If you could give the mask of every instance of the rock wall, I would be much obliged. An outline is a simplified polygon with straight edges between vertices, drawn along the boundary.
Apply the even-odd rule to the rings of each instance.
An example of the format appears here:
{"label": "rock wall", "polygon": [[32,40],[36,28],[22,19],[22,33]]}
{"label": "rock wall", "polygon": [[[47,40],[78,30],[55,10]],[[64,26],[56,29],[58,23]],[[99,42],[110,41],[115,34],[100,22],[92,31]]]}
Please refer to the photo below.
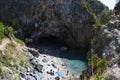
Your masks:
{"label": "rock wall", "polygon": [[[0,21],[1,19],[4,23],[12,25],[17,30],[17,34],[22,38],[29,38],[33,39],[33,41],[39,40],[39,38],[51,36],[55,36],[61,39],[73,47],[89,47],[90,45],[90,40],[94,33],[93,27],[92,26],[95,22],[94,16],[91,9],[90,8],[89,3],[84,0],[11,0],[0,0]],[[101,13],[104,9],[104,8],[98,12]],[[99,9],[101,8],[97,7],[95,7]]]}
{"label": "rock wall", "polygon": [[102,75],[106,78],[108,79],[106,80],[120,80],[120,74],[119,76],[120,72],[120,18],[113,15],[112,16],[112,20],[110,20],[108,24],[103,26],[102,27],[98,35],[94,38],[92,46],[92,50],[95,51],[92,53],[97,53],[100,55],[98,56],[105,57],[107,59],[108,63],[108,67],[106,71],[102,73],[104,74]]}

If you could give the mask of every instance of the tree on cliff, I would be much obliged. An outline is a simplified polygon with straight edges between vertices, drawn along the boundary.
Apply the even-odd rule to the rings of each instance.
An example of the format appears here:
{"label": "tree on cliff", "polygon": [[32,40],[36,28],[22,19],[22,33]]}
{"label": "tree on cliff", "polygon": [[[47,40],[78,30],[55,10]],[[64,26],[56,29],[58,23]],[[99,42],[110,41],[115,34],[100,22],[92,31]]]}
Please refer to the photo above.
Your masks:
{"label": "tree on cliff", "polygon": [[91,58],[88,59],[88,66],[91,67],[92,73],[93,74],[91,75],[100,74],[106,69],[107,65],[108,64],[106,59],[104,58],[100,58],[97,54],[93,54]]}
{"label": "tree on cliff", "polygon": [[88,59],[88,67],[91,68],[91,75],[90,80],[105,80],[103,76],[102,77],[102,73],[105,71],[103,70],[106,70],[108,62],[107,61],[105,58],[100,58],[97,54],[93,54],[91,57],[91,58]]}

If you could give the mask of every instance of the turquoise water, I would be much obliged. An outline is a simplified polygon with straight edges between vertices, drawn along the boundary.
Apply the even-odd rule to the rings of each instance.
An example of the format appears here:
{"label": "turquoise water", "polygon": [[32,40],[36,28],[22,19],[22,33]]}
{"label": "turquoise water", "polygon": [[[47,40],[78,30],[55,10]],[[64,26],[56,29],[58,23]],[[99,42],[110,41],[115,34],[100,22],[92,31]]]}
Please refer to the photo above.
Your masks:
{"label": "turquoise water", "polygon": [[[37,42],[36,44],[32,45],[32,47],[34,46],[36,49],[38,49],[41,54],[45,54],[50,55],[56,57],[60,57],[61,59],[66,65],[69,69],[69,71],[73,73],[74,74],[78,74],[83,73],[81,72],[87,68],[86,63],[87,63],[86,56],[87,50],[85,49],[77,49],[71,48],[63,42],[60,41],[53,38],[52,39],[50,38],[46,38],[44,39],[40,39],[39,43]],[[64,50],[62,50],[63,47],[67,48]]]}
{"label": "turquoise water", "polygon": [[86,62],[78,60],[70,60],[64,59],[66,60],[62,60],[65,61],[67,66],[71,73],[72,72],[74,74],[81,74],[84,69],[85,71],[87,67],[86,66]]}
{"label": "turquoise water", "polygon": [[64,54],[66,54],[61,56],[69,56],[69,58],[62,58],[63,62],[65,62],[65,63],[69,69],[71,73],[72,72],[74,74],[81,74],[84,69],[85,71],[87,67],[86,64],[87,66],[86,53],[85,55],[86,51],[87,50],[81,49],[73,49],[71,48],[66,51],[65,52]]}

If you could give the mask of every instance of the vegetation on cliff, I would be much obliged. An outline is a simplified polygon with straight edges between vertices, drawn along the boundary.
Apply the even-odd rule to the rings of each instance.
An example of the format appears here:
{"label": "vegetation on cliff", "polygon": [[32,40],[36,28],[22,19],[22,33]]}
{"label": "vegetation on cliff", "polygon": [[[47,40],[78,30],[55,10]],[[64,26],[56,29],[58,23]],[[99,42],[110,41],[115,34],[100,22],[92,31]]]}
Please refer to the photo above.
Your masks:
{"label": "vegetation on cliff", "polygon": [[[98,57],[98,54],[94,54],[89,58],[88,59],[88,68],[90,68],[92,76],[91,75],[91,80],[100,80],[104,80],[104,76],[103,78],[102,74],[104,71],[104,69],[105,71],[108,65],[107,60],[104,58],[102,58]],[[93,78],[94,78],[95,79],[93,79]]]}
{"label": "vegetation on cliff", "polygon": [[101,24],[100,26],[107,24],[110,19],[111,19],[111,14],[112,16],[113,12],[114,11],[106,9],[104,10],[103,10],[101,14],[97,15],[96,21],[97,20],[96,22],[100,22],[98,23]]}
{"label": "vegetation on cliff", "polygon": [[20,79],[20,75],[19,75],[22,68],[29,65],[28,62],[28,58],[29,58],[27,53],[23,51],[23,49],[25,45],[23,45],[24,41],[23,43],[21,40],[22,44],[18,42],[20,42],[20,40],[14,37],[13,32],[14,34],[14,29],[12,27],[4,25],[1,21],[0,23],[0,36],[1,40],[0,49],[0,79],[2,79],[6,80],[7,78],[11,78],[8,80],[18,80]]}
{"label": "vegetation on cliff", "polygon": [[6,26],[2,24],[4,23],[0,22],[0,42],[3,38],[7,37],[11,37],[9,36],[12,35],[14,33],[14,29],[10,26]]}
{"label": "vegetation on cliff", "polygon": [[[95,22],[93,25],[93,27],[100,27],[105,24],[107,24],[110,19],[111,19],[111,15],[113,14],[113,11],[108,9],[108,7],[107,7],[99,1],[95,0],[81,0],[81,2],[86,9],[94,16]],[[90,20],[93,20],[91,17]]]}
{"label": "vegetation on cliff", "polygon": [[89,4],[90,7],[94,14],[95,12],[95,15],[98,15],[102,13],[104,9],[105,10],[109,8],[107,7],[99,1],[97,0],[86,0]]}
{"label": "vegetation on cliff", "polygon": [[[93,50],[90,54],[88,51],[88,56],[89,54],[88,59],[88,71],[89,69],[88,73],[83,73],[84,77],[82,77],[82,80],[86,80],[87,79],[86,75],[89,74],[89,76],[90,80],[105,80],[105,79],[102,74],[106,69],[108,65],[108,63],[106,59],[107,58],[103,58],[97,55],[100,55],[96,52],[99,51],[97,46],[96,48],[95,46],[95,51]],[[103,25],[108,24],[109,20],[111,19],[111,15],[115,13],[113,11],[108,9],[105,5],[101,4],[99,1],[93,0],[89,0],[88,2],[90,3],[90,7],[92,11],[92,15],[93,14],[96,21],[93,25],[93,27],[98,28],[99,26],[99,28]],[[99,7],[100,8],[103,8],[101,12],[100,14],[99,11],[100,10]],[[92,42],[94,41],[91,41],[91,45],[93,45]],[[96,7],[97,7],[99,10],[96,9]],[[96,53],[98,54],[95,54]]]}

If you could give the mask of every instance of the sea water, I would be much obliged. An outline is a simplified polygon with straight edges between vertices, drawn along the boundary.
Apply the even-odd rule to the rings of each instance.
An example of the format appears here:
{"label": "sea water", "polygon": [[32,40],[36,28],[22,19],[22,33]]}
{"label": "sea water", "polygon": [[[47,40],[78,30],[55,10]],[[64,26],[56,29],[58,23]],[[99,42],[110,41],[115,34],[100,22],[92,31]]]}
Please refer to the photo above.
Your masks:
{"label": "sea water", "polygon": [[[73,48],[71,48],[64,52],[61,56],[65,57],[64,56],[69,56],[67,58],[61,58],[62,61],[65,62],[66,65],[66,64],[71,73],[72,72],[73,74],[81,74],[83,70],[86,70],[87,66],[86,66],[87,65],[86,53],[88,52],[85,49],[73,49]],[[65,54],[63,55],[63,54]],[[68,58],[69,57],[69,58]]]}
{"label": "sea water", "polygon": [[43,54],[52,55],[50,56],[59,57],[63,62],[64,63],[65,63],[71,73],[72,72],[74,74],[81,74],[83,70],[85,70],[87,68],[86,64],[87,66],[87,62],[86,55],[87,51],[86,49],[82,49],[78,48],[79,49],[72,48],[67,45],[65,45],[67,44],[58,40],[52,39],[52,41],[50,37],[50,39],[48,38],[44,38],[46,39],[40,39],[39,44],[37,41],[37,44],[32,45],[33,48],[33,46],[38,49],[39,49],[40,53]]}

